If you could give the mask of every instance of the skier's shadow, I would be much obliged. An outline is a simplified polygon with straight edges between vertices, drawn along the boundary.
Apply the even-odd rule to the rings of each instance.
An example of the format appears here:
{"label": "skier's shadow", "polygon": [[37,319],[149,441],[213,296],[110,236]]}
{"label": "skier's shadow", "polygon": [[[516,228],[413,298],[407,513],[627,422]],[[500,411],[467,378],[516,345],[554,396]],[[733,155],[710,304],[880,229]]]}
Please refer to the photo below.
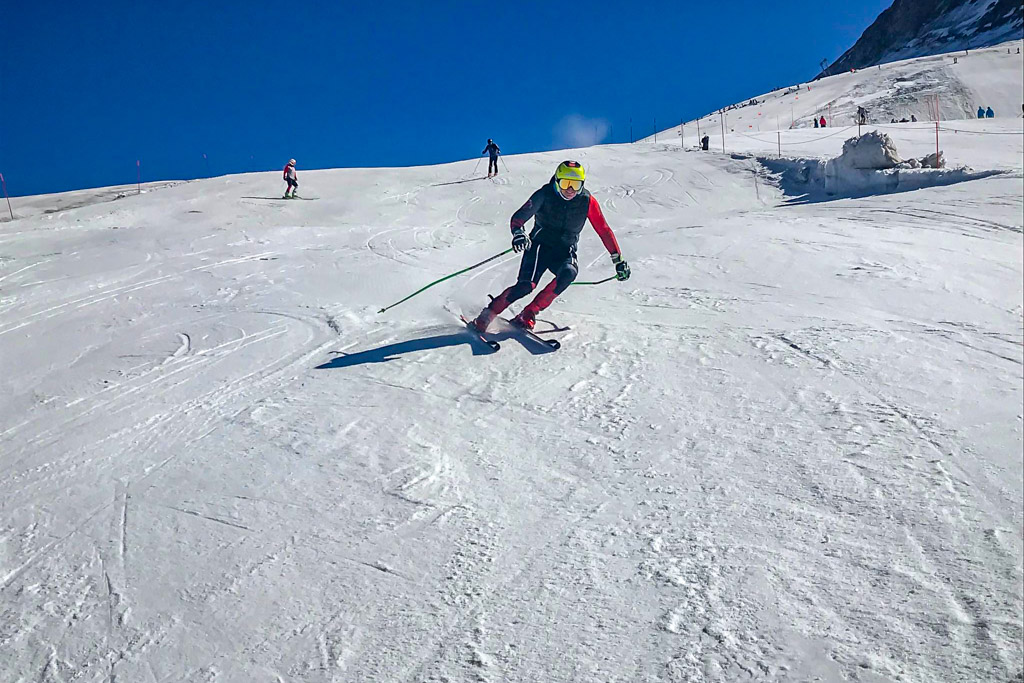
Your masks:
{"label": "skier's shadow", "polygon": [[449,185],[460,184],[480,180],[487,179],[483,177],[476,177],[462,180],[447,182],[432,184],[431,187],[445,186]]}
{"label": "skier's shadow", "polygon": [[[426,337],[385,345],[377,348],[350,354],[344,353],[326,363],[319,365],[314,369],[336,369],[371,363],[378,363],[392,361],[405,354],[461,345],[469,345],[474,356],[489,355],[495,352],[469,332],[455,333]],[[528,342],[514,332],[500,332],[495,334],[488,334],[488,338],[501,342],[508,339],[514,339],[521,342],[524,348],[534,355],[550,352],[550,350]]]}

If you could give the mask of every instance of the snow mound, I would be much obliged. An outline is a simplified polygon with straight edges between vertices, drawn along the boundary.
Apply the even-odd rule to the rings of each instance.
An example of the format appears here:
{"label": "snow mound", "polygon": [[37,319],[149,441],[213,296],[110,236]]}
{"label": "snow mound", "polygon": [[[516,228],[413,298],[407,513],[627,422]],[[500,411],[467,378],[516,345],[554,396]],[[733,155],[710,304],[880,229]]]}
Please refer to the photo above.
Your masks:
{"label": "snow mound", "polygon": [[837,164],[852,169],[877,170],[894,168],[902,162],[897,152],[896,146],[888,134],[878,131],[872,131],[860,136],[849,139],[844,142],[842,154],[835,160]]}
{"label": "snow mound", "polygon": [[760,162],[772,172],[777,173],[781,189],[788,195],[796,196],[805,201],[819,201],[840,197],[856,197],[914,190],[941,185],[947,185],[995,175],[999,171],[975,171],[965,166],[946,170],[941,150],[918,159],[902,160],[892,139],[881,131],[872,131],[845,141],[842,154],[830,159],[784,158],[778,159],[761,158]]}

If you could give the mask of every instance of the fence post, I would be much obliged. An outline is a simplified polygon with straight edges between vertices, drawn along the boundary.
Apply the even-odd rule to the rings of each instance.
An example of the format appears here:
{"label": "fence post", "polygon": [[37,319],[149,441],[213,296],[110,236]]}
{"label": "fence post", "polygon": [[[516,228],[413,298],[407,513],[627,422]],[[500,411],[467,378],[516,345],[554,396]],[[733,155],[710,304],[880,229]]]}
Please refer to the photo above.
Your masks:
{"label": "fence post", "polygon": [[725,116],[725,111],[723,108],[720,112],[721,126],[722,135],[723,155],[726,151],[725,142],[725,132],[724,128],[725,124],[724,122]]}
{"label": "fence post", "polygon": [[8,194],[7,193],[5,181],[2,173],[0,173],[0,186],[2,186],[3,192],[8,204],[11,220],[14,220],[13,212]]}
{"label": "fence post", "polygon": [[939,133],[939,123],[937,120],[935,124],[936,148],[936,168],[940,168]]}
{"label": "fence post", "polygon": [[137,160],[137,194],[141,194],[141,171],[140,160]]}
{"label": "fence post", "polygon": [[781,158],[781,131],[777,131],[778,141],[778,153],[780,160]]}

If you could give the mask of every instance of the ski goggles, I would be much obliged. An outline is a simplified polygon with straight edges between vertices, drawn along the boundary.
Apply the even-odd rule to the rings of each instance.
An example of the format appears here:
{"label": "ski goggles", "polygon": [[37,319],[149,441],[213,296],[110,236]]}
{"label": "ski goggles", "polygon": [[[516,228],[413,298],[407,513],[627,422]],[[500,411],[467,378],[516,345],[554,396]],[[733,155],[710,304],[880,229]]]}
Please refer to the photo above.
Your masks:
{"label": "ski goggles", "polygon": [[578,193],[582,189],[583,181],[576,179],[571,179],[563,178],[561,179],[557,179],[557,184],[560,190],[564,191],[571,188]]}

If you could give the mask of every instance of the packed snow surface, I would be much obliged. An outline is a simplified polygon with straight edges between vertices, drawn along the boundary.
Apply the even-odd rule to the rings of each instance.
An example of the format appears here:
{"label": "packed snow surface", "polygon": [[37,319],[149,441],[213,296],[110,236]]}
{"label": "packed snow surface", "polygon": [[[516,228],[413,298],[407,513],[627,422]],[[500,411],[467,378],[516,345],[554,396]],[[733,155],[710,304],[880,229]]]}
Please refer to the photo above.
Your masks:
{"label": "packed snow surface", "polygon": [[[784,182],[749,154],[695,153],[664,142],[505,157],[500,176],[489,181],[477,160],[420,168],[302,172],[300,191],[316,201],[282,201],[277,171],[153,187],[139,196],[86,191],[16,202],[17,221],[0,223],[0,681],[252,682],[405,681],[1003,681],[1021,677],[1024,325],[1024,181],[1020,122],[979,122],[944,149],[949,163],[1000,174],[912,191],[793,201]],[[560,328],[561,351],[546,354],[506,333],[496,354],[466,332],[456,315],[473,315],[516,276],[514,254],[434,287],[381,315],[376,312],[430,282],[509,248],[508,217],[566,156],[579,159],[633,270],[629,282],[572,287],[541,315],[538,329]],[[599,238],[587,227],[579,247],[580,280],[600,280],[613,272]],[[919,154],[893,135],[903,158]]]}

